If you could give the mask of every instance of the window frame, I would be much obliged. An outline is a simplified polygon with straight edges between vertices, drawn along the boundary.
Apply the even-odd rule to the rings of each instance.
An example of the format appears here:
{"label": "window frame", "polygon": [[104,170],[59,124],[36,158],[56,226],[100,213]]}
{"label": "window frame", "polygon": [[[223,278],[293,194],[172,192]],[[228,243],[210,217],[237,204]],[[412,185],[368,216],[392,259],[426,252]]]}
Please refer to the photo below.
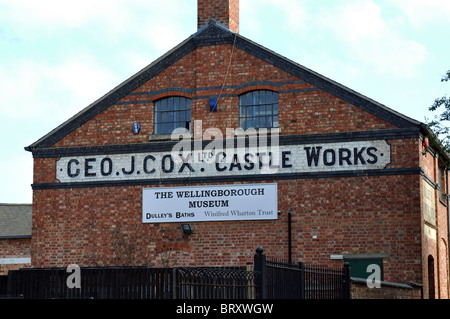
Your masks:
{"label": "window frame", "polygon": [[[187,129],[190,133],[191,129],[191,121],[192,117],[191,110],[191,99],[184,96],[173,95],[161,98],[155,101],[154,102],[153,118],[154,130],[154,135],[171,135],[174,129],[181,128]],[[166,130],[170,126],[170,131]]]}
{"label": "window frame", "polygon": [[249,128],[253,128],[257,129],[262,128],[279,128],[279,93],[273,90],[263,89],[256,89],[254,90],[247,91],[239,95],[239,127],[245,130]]}
{"label": "window frame", "polygon": [[439,163],[438,166],[438,180],[437,184],[439,193],[439,200],[442,204],[447,205],[447,196],[448,190],[446,189],[447,187],[447,174],[446,167],[443,165]]}

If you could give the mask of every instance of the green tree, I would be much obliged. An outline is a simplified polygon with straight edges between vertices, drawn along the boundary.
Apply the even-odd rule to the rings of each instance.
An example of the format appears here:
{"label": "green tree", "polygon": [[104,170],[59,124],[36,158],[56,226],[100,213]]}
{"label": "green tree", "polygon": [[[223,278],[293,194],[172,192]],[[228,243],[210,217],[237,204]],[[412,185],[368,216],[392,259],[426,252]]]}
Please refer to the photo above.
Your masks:
{"label": "green tree", "polygon": [[[448,153],[450,150],[450,125],[449,127],[450,119],[450,97],[444,96],[440,98],[436,98],[434,102],[430,108],[429,106],[429,111],[436,111],[443,108],[443,112],[439,115],[435,115],[433,120],[429,121],[430,120],[426,119],[426,123],[433,132],[444,148]],[[442,76],[441,82],[446,82],[450,81],[450,70],[448,70],[443,78]]]}

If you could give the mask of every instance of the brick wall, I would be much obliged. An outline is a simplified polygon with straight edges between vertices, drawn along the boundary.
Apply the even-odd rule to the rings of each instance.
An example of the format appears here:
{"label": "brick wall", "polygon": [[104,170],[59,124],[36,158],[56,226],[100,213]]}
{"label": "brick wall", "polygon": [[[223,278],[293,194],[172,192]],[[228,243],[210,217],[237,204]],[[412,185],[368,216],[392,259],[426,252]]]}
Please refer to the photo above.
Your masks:
{"label": "brick wall", "polygon": [[412,287],[405,285],[398,285],[394,284],[388,285],[383,284],[380,288],[368,288],[364,283],[360,283],[352,282],[351,287],[351,298],[354,299],[422,299],[422,287]]}
{"label": "brick wall", "polygon": [[[385,278],[394,281],[420,281],[421,265],[416,261],[420,253],[420,196],[419,190],[421,177],[417,175],[393,176],[371,176],[283,180],[266,180],[278,183],[280,217],[275,221],[250,221],[193,223],[194,235],[183,236],[179,224],[145,224],[141,223],[142,207],[142,186],[101,187],[34,190],[33,225],[33,265],[37,267],[62,266],[74,263],[84,266],[99,265],[144,265],[161,266],[166,264],[175,265],[244,265],[252,260],[255,247],[262,246],[269,256],[284,258],[288,257],[287,211],[292,209],[292,254],[294,262],[301,261],[322,264],[339,263],[329,259],[332,254],[384,253],[390,256],[385,262]],[[415,144],[414,140],[404,140],[402,144],[389,141],[395,150],[396,145]],[[185,186],[185,184],[166,184],[161,186]],[[401,165],[395,159],[392,164]]]}
{"label": "brick wall", "polygon": [[[194,223],[194,234],[188,237],[183,235],[179,224],[141,224],[142,205],[141,198],[142,187],[107,187],[35,191],[35,202],[39,203],[34,210],[33,239],[33,266],[58,266],[75,263],[85,266],[99,264],[105,266],[132,260],[134,264],[144,264],[159,265],[164,255],[169,254],[175,259],[182,255],[184,261],[191,265],[213,264],[244,265],[252,260],[254,248],[262,245],[269,256],[286,258],[288,245],[286,232],[287,226],[286,210],[293,209],[293,258],[297,261],[328,263],[331,254],[342,253],[387,253],[391,255],[385,266],[386,278],[399,277],[417,281],[416,274],[421,271],[414,263],[421,246],[412,247],[410,243],[421,239],[416,230],[420,225],[418,220],[399,225],[398,221],[404,219],[407,213],[417,211],[412,200],[409,204],[394,195],[408,188],[412,190],[418,182],[418,177],[412,176],[400,183],[390,176],[377,178],[360,178],[278,181],[279,201],[279,209],[282,213],[276,221],[251,221]],[[385,185],[377,195],[361,195],[380,185]],[[129,250],[119,246],[128,242]],[[398,267],[404,261],[407,267]],[[345,184],[345,189],[338,186]]]}
{"label": "brick wall", "polygon": [[[423,235],[422,246],[422,257],[421,262],[423,266],[422,271],[424,287],[424,297],[428,299],[430,286],[429,277],[428,259],[431,255],[434,261],[434,276],[435,298],[449,298],[448,273],[449,269],[448,250],[448,205],[447,200],[440,199],[438,177],[438,168],[441,161],[440,156],[433,151],[425,151],[423,143],[419,143],[420,157],[420,165],[423,169],[425,178],[421,186],[421,196],[424,196],[425,187],[432,190],[434,199],[434,209],[433,213],[435,217],[434,221],[425,215],[425,208],[422,201],[422,231]],[[447,186],[445,182],[442,186],[445,194],[447,191]]]}
{"label": "brick wall", "polygon": [[[255,248],[262,245],[268,256],[284,258],[288,256],[287,211],[292,209],[292,260],[320,264],[334,264],[343,262],[329,259],[331,254],[387,254],[384,264],[385,280],[395,282],[414,281],[422,283],[422,275],[426,276],[422,255],[423,249],[442,261],[447,253],[445,246],[446,233],[439,233],[438,238],[445,243],[437,246],[423,241],[422,190],[423,177],[417,172],[400,173],[402,169],[416,169],[423,164],[426,175],[433,176],[435,162],[429,156],[425,158],[421,155],[421,140],[417,137],[392,137],[388,139],[391,162],[386,168],[400,169],[391,174],[356,174],[338,177],[334,175],[299,179],[261,179],[251,182],[276,182],[278,186],[280,215],[276,221],[256,221],[203,222],[193,223],[194,235],[184,236],[178,223],[142,224],[142,188],[146,185],[128,185],[80,188],[35,188],[33,194],[33,218],[32,263],[34,267],[66,266],[73,263],[83,266],[129,265],[174,266],[201,265],[244,265],[252,260]],[[212,127],[222,130],[238,128],[238,94],[251,89],[270,87],[279,93],[280,117],[280,136],[375,131],[388,132],[396,126],[252,55],[241,49],[226,44],[198,47],[139,87],[54,144],[51,149],[58,151],[66,148],[141,144],[148,143],[153,131],[153,105],[157,99],[170,94],[188,96],[192,99],[192,120],[203,120],[203,130]],[[34,159],[34,184],[56,183],[56,164],[59,156]],[[218,112],[209,113],[209,98],[219,96]],[[150,187],[184,186],[193,184],[161,182]],[[132,134],[131,127],[136,120],[143,127],[139,135]],[[445,209],[441,207],[437,208],[439,224],[445,224]],[[194,185],[209,185],[217,183],[204,181]],[[442,262],[435,272],[443,274]],[[440,284],[440,290],[449,289]]]}
{"label": "brick wall", "polygon": [[[12,260],[18,258],[31,258],[31,238],[22,238],[20,239],[0,239],[0,259],[10,259]],[[2,263],[0,260],[0,275],[6,275],[9,270],[14,270],[16,269],[29,267],[31,265],[28,263],[13,263],[10,261],[7,263]]]}
{"label": "brick wall", "polygon": [[198,14],[198,28],[204,26],[211,19],[215,19],[219,22],[223,24],[232,31],[239,33],[239,0],[197,0]]}

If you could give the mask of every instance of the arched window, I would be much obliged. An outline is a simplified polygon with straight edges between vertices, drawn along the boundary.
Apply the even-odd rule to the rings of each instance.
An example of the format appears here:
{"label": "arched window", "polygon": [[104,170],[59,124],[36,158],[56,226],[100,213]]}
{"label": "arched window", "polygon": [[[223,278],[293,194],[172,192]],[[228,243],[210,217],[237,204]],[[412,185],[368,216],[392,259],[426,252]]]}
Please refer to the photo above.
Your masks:
{"label": "arched window", "polygon": [[254,90],[240,95],[239,100],[239,126],[244,129],[251,128],[274,128],[279,127],[278,112],[279,111],[278,104],[278,93],[270,90]]}
{"label": "arched window", "polygon": [[185,128],[190,130],[191,118],[191,100],[187,98],[175,96],[161,99],[155,102],[154,117],[154,135],[163,134],[171,134],[174,129],[179,128]]}

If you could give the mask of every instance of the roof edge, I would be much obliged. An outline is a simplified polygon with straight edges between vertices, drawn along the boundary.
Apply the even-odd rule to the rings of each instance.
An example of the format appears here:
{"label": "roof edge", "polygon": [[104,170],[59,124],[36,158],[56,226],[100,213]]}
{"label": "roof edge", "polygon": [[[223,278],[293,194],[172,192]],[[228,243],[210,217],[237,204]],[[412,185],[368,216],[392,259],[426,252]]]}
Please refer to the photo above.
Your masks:
{"label": "roof edge", "polygon": [[[424,123],[411,118],[380,103],[352,89],[302,65],[292,60],[258,44],[238,34],[236,44],[237,46],[258,57],[310,83],[317,87],[351,103],[401,128],[421,125]],[[375,107],[375,110],[371,110],[371,107]]]}
{"label": "roof edge", "polygon": [[399,128],[416,127],[422,128],[425,124],[398,112],[308,68],[254,42],[240,35],[229,30],[224,26],[212,19],[196,32],[143,69],[120,84],[38,140],[24,149],[31,152],[39,148],[48,148],[118,101],[124,96],[130,93],[199,46],[230,43],[243,50],[315,86],[391,123]]}
{"label": "roof edge", "polygon": [[[153,62],[120,84],[86,107],[42,137],[35,142],[26,147],[25,150],[31,152],[40,147],[49,147],[65,136],[56,139],[50,143],[44,143],[47,141],[58,132],[59,132],[70,124],[75,122],[81,117],[89,112],[94,111],[95,115],[91,116],[91,118],[122,98],[122,94],[122,90],[129,93],[133,91],[133,87],[139,87],[143,79],[145,74],[153,68],[164,61],[168,57],[172,54],[176,53],[180,48],[182,48],[194,38],[191,36],[170,50]],[[85,122],[78,121],[71,131],[72,131],[84,124]],[[94,109],[103,103],[107,103],[101,109],[100,111],[95,111]],[[138,81],[139,85],[135,82]]]}
{"label": "roof edge", "polygon": [[30,235],[11,235],[7,236],[0,236],[0,239],[30,239],[33,237]]}

